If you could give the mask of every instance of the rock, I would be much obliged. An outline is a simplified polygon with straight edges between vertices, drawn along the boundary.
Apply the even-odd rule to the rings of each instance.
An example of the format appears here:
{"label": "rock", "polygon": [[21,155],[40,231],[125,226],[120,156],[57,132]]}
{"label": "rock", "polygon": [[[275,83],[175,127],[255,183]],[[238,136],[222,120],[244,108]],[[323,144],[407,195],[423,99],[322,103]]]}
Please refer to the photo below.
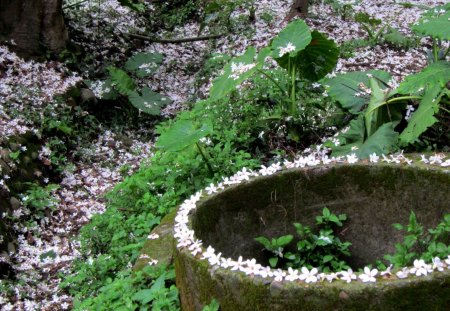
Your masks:
{"label": "rock", "polygon": [[[337,236],[352,243],[350,265],[356,270],[374,262],[393,250],[395,243],[402,241],[404,233],[392,227],[393,223],[408,223],[409,214],[414,211],[421,224],[426,228],[434,227],[441,221],[444,214],[450,213],[450,170],[437,166],[428,166],[421,163],[408,165],[358,163],[352,165],[340,164],[285,170],[270,176],[261,176],[202,199],[190,217],[189,227],[194,230],[196,239],[202,240],[205,248],[210,245],[223,257],[253,259],[266,266],[267,259],[254,238],[258,236],[273,237],[296,233],[292,222],[299,222],[310,226],[315,223],[315,218],[326,205],[335,214],[345,213],[349,218]],[[309,283],[284,281],[271,283],[255,282],[255,276],[228,269],[218,268],[211,274],[211,265],[199,255],[194,256],[185,248],[175,248],[176,283],[178,287],[183,310],[200,310],[214,298],[219,302],[222,310],[271,310],[450,310],[450,269],[420,277],[412,276],[405,279],[395,278],[378,278],[376,283],[364,283],[358,280],[348,283],[341,281]]]}
{"label": "rock", "polygon": [[15,197],[11,197],[10,199],[10,203],[12,210],[17,210],[21,208],[21,202]]}

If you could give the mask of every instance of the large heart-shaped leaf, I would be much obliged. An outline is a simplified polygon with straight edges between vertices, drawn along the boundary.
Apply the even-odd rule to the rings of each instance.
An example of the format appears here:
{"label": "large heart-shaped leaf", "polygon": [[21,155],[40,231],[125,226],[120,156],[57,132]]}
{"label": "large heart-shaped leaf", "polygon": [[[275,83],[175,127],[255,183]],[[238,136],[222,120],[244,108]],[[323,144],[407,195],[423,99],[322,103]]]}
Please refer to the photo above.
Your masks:
{"label": "large heart-shaped leaf", "polygon": [[108,69],[112,83],[119,93],[123,94],[124,95],[128,95],[135,90],[135,86],[134,82],[128,74],[124,71],[118,68],[114,67],[108,67]]}
{"label": "large heart-shaped leaf", "polygon": [[170,103],[170,99],[169,98],[151,90],[151,89],[145,86],[142,90],[142,95],[140,95],[136,92],[131,92],[129,95],[129,99],[132,105],[144,112],[151,115],[159,115],[161,107]]}
{"label": "large heart-shaped leaf", "polygon": [[369,94],[364,91],[361,87],[369,88],[369,79],[373,77],[386,83],[391,79],[390,74],[386,72],[377,70],[371,70],[364,72],[351,72],[343,74],[339,74],[335,77],[328,79],[324,79],[322,83],[328,86],[327,91],[330,97],[339,102],[343,108],[348,110],[352,113],[357,114],[361,111],[364,105],[368,104],[369,100]]}
{"label": "large heart-shaped leaf", "polygon": [[431,126],[438,121],[433,115],[439,110],[439,93],[443,94],[442,89],[438,84],[432,85],[426,90],[418,108],[412,115],[408,121],[408,125],[399,137],[402,144],[407,144],[412,142],[416,140],[427,128]]}
{"label": "large heart-shaped leaf", "polygon": [[157,70],[163,59],[163,55],[159,53],[138,53],[129,59],[125,64],[125,68],[130,71],[135,71],[138,77],[145,77],[153,73]]}
{"label": "large heart-shaped leaf", "polygon": [[424,89],[427,85],[432,84],[440,86],[441,88],[445,86],[448,81],[450,81],[450,62],[440,61],[441,62],[434,63],[428,66],[419,73],[407,76],[405,79],[396,90],[397,93],[404,94],[409,94],[418,93],[422,89]]}
{"label": "large heart-shaped leaf", "polygon": [[233,58],[224,68],[224,73],[214,80],[213,84],[210,90],[210,99],[214,101],[222,98],[234,90],[244,81],[254,74],[257,70],[261,68],[266,57],[270,55],[270,49],[266,48],[262,49],[255,61],[256,51],[254,47],[249,47],[243,55]]}
{"label": "large heart-shaped leaf", "polygon": [[448,12],[436,17],[425,17],[420,20],[418,24],[413,26],[412,29],[416,32],[420,34],[443,40],[450,40],[450,12]]}
{"label": "large heart-shaped leaf", "polygon": [[382,119],[382,112],[380,109],[386,102],[384,93],[374,78],[370,78],[369,82],[371,90],[371,93],[368,107],[365,114],[365,123],[367,136],[371,136],[385,120]]}
{"label": "large heart-shaped leaf", "polygon": [[292,57],[302,50],[310,43],[312,38],[310,30],[306,23],[302,20],[298,19],[289,24],[272,40],[271,47],[273,51],[274,58],[280,58],[287,54]]}
{"label": "large heart-shaped leaf", "polygon": [[294,57],[291,57],[289,53],[276,60],[282,68],[288,69],[290,65],[295,67],[302,77],[312,81],[318,81],[335,68],[339,54],[339,50],[333,40],[328,39],[321,33],[317,31],[313,31],[311,34],[312,38],[311,42],[301,51]]}
{"label": "large heart-shaped leaf", "polygon": [[213,128],[212,124],[209,120],[204,123],[199,127],[191,120],[181,120],[176,121],[171,128],[160,136],[156,145],[160,148],[164,149],[168,151],[180,151],[198,142],[202,138],[208,135],[212,132]]}

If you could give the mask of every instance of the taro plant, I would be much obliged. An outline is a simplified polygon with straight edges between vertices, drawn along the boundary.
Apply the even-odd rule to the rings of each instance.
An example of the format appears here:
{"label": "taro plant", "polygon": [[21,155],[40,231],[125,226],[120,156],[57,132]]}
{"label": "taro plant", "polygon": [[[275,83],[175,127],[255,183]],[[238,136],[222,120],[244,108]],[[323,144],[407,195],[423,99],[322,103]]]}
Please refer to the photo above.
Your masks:
{"label": "taro plant", "polygon": [[[355,115],[355,119],[351,121],[348,128],[327,144],[332,148],[334,156],[354,152],[359,158],[367,158],[371,153],[386,154],[394,151],[400,147],[416,142],[423,133],[439,120],[434,116],[439,113],[450,113],[448,108],[450,93],[446,86],[450,79],[450,63],[446,61],[440,61],[430,65],[420,72],[409,76],[396,88],[389,87],[390,74],[382,71],[354,72],[339,75],[324,82],[328,87],[328,94],[332,97],[351,113]],[[404,117],[408,120],[403,125],[399,125]]]}
{"label": "taro plant", "polygon": [[152,90],[148,87],[144,87],[138,91],[138,87],[133,78],[133,75],[139,78],[144,78],[154,73],[162,62],[163,58],[162,54],[156,53],[138,53],[126,61],[124,68],[128,71],[112,66],[108,67],[109,78],[105,80],[93,81],[87,81],[88,84],[98,98],[108,100],[113,100],[117,98],[119,94],[127,97],[132,105],[139,110],[150,115],[160,115],[160,108],[170,103],[170,99]]}
{"label": "taro plant", "polygon": [[[258,54],[254,47],[249,47],[243,55],[234,58],[224,67],[222,75],[215,79],[211,88],[209,100],[214,101],[222,99],[237,89],[249,87],[243,82],[257,76],[263,76],[272,84],[271,101],[275,103],[275,114],[271,115],[263,120],[269,122],[286,123],[290,137],[294,140],[299,140],[298,129],[295,122],[300,123],[302,112],[305,108],[300,96],[304,85],[303,81],[314,82],[322,78],[334,68],[338,59],[339,51],[334,42],[318,31],[311,31],[303,20],[295,20],[288,25],[274,38],[269,46],[261,49]],[[278,66],[274,71],[272,63],[268,62],[268,58],[274,59]]]}
{"label": "taro plant", "polygon": [[352,244],[349,242],[342,242],[336,235],[335,231],[337,227],[342,227],[344,222],[347,218],[346,214],[335,215],[326,207],[323,208],[322,215],[316,216],[316,228],[312,228],[295,222],[294,225],[298,238],[293,252],[290,245],[293,239],[293,235],[287,235],[276,238],[269,239],[264,237],[258,237],[254,239],[264,246],[265,250],[270,252],[272,256],[269,259],[269,264],[273,267],[279,267],[284,268],[288,267],[297,268],[306,267],[310,268],[314,267],[318,268],[321,272],[340,271],[350,268],[344,259],[350,256],[349,248]]}

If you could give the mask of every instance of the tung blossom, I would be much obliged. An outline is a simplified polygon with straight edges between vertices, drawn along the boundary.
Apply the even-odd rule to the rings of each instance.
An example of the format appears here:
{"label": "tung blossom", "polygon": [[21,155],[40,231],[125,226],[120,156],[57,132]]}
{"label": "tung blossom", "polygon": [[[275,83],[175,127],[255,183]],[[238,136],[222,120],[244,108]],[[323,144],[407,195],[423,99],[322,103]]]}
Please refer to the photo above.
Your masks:
{"label": "tung blossom", "polygon": [[364,273],[360,275],[359,276],[359,277],[362,281],[366,283],[367,282],[376,282],[376,278],[374,277],[378,274],[378,270],[376,269],[372,269],[372,271],[369,267],[365,267],[364,269]]}

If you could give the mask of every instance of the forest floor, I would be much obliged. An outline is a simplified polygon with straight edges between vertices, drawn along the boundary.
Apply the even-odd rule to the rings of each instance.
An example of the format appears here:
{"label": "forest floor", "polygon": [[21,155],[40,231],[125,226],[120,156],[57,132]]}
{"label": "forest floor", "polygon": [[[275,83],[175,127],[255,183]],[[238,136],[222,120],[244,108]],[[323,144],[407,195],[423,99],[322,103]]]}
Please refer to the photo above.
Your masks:
{"label": "forest floor", "polygon": [[[93,214],[103,212],[105,208],[103,195],[124,178],[120,168],[129,165],[129,173],[136,171],[142,161],[152,155],[152,127],[138,130],[116,128],[112,126],[99,124],[96,138],[88,145],[81,145],[69,152],[83,155],[72,162],[71,166],[63,172],[59,188],[53,191],[58,203],[54,213],[38,224],[40,234],[29,234],[28,229],[17,224],[18,245],[0,257],[14,267],[18,281],[13,297],[0,292],[0,310],[53,310],[70,309],[72,298],[60,290],[58,274],[68,272],[72,261],[78,256],[79,243],[73,239],[80,227],[87,223]],[[0,139],[3,143],[10,137],[30,131],[39,133],[40,129],[28,117],[30,110],[39,115],[56,94],[61,94],[81,80],[93,77],[106,61],[126,59],[123,46],[131,44],[120,33],[144,29],[145,23],[141,17],[112,1],[103,1],[101,7],[94,10],[90,5],[83,6],[75,12],[67,12],[67,23],[78,32],[73,37],[91,57],[90,72],[72,72],[63,64],[52,61],[40,63],[20,59],[5,46],[0,46]],[[250,45],[263,48],[287,24],[285,20],[291,1],[273,0],[256,1],[256,18],[249,30],[240,34],[236,33],[216,40],[214,44],[205,41],[177,44],[147,43],[133,44],[133,53],[141,51],[159,52],[165,55],[163,64],[154,76],[140,83],[171,97],[173,103],[163,111],[163,117],[169,117],[185,107],[184,103],[207,96],[210,78],[200,71],[201,64],[212,53],[240,54]],[[407,75],[423,68],[427,63],[425,51],[430,47],[430,41],[422,40],[418,46],[407,50],[393,48],[384,44],[356,49],[351,57],[339,60],[335,72],[375,69],[387,70],[395,77],[397,83]],[[344,20],[327,5],[313,5],[306,21],[311,27],[327,34],[339,44],[367,37],[367,33],[360,24],[350,20]],[[424,10],[419,5],[406,8],[395,1],[365,0],[352,7],[357,12],[366,12],[388,24],[404,34],[411,35],[410,25],[417,21]],[[199,28],[199,23],[192,23],[177,28],[172,33],[160,32],[161,37],[173,36],[179,38],[196,36]],[[431,6],[444,5],[444,1],[409,1],[409,3]],[[9,177],[0,171],[0,187],[4,186]],[[104,25],[109,25],[112,30],[106,36],[102,31]],[[42,261],[42,254],[54,252],[54,258],[47,257]],[[20,217],[28,212],[23,206],[17,212]],[[262,16],[267,13],[273,17],[271,21],[264,20]],[[236,15],[248,15],[249,11],[241,10]],[[45,158],[47,150],[41,150],[41,157]]]}

